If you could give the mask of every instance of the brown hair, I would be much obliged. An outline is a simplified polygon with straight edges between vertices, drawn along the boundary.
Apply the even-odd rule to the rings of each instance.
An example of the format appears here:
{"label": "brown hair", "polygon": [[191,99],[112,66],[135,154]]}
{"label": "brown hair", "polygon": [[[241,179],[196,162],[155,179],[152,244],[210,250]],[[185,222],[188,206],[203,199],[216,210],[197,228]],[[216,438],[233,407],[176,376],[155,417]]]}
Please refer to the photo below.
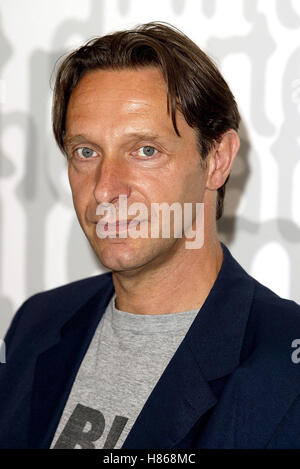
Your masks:
{"label": "brown hair", "polygon": [[[152,22],[140,25],[133,29],[118,32],[89,40],[86,44],[68,55],[59,66],[55,82],[52,115],[54,136],[61,151],[66,154],[64,143],[65,121],[68,102],[73,90],[86,72],[97,69],[108,69],[139,68],[144,66],[153,65],[161,68],[167,87],[167,108],[171,115],[175,132],[180,136],[176,123],[176,108],[180,110],[188,124],[196,130],[200,155],[205,166],[205,160],[214,143],[218,141],[224,132],[230,129],[238,130],[240,117],[234,97],[223,77],[209,57],[191,40],[175,27],[163,22]],[[222,216],[225,191],[225,185],[228,181],[229,175],[223,186],[218,189],[216,220]]]}

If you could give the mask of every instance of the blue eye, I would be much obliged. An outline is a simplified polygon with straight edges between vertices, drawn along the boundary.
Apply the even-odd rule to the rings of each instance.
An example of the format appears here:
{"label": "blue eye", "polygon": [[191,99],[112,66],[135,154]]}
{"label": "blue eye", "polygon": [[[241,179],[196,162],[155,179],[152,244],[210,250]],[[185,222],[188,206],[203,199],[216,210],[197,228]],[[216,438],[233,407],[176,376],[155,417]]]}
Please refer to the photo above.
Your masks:
{"label": "blue eye", "polygon": [[154,147],[150,146],[144,146],[140,148],[139,151],[142,150],[142,155],[140,156],[149,156],[149,157],[153,156],[156,151],[157,151]]}
{"label": "blue eye", "polygon": [[80,157],[83,158],[87,159],[93,157],[95,153],[96,155],[97,153],[95,151],[87,147],[81,147],[76,150],[79,154]]}

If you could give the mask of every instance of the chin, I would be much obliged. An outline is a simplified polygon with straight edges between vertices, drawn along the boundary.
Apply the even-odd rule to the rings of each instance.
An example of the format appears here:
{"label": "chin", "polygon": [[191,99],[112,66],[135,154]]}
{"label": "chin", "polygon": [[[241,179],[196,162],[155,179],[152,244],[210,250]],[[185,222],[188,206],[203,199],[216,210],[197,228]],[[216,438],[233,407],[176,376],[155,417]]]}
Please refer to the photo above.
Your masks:
{"label": "chin", "polygon": [[136,238],[111,238],[101,239],[96,236],[89,238],[90,243],[97,256],[100,261],[106,268],[115,272],[132,272],[141,268],[152,265],[153,267],[161,262],[165,256],[175,244],[177,240],[163,239],[158,238],[154,239]]}
{"label": "chin", "polygon": [[125,239],[119,240],[121,239],[107,240],[101,240],[96,243],[92,243],[92,246],[101,263],[108,269],[118,272],[130,270],[134,270],[145,264],[145,256],[141,247],[138,250],[136,245],[134,246]]}

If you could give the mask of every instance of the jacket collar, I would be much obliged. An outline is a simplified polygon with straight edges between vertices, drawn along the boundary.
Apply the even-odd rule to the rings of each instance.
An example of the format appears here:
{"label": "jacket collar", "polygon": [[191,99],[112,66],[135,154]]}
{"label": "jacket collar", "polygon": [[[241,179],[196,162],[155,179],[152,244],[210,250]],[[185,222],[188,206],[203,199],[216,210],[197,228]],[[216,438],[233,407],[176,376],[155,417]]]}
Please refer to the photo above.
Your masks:
{"label": "jacket collar", "polygon": [[[225,245],[221,243],[223,251],[223,262],[214,285],[189,330],[154,388],[126,439],[122,448],[171,448],[183,438],[204,413],[217,403],[217,399],[209,385],[209,381],[222,377],[232,372],[239,364],[242,344],[254,291],[254,281],[234,259]],[[38,357],[35,370],[32,403],[29,446],[46,448],[50,445],[80,365],[100,320],[114,291],[111,276],[107,275],[104,284],[94,296],[68,319],[62,327],[59,335],[52,336],[52,343]]]}
{"label": "jacket collar", "polygon": [[221,242],[223,253],[223,263],[211,290],[187,334],[186,339],[190,346],[195,357],[201,366],[204,377],[208,381],[220,378],[232,372],[240,364],[240,356],[249,314],[254,294],[254,280],[233,257],[227,247]]}

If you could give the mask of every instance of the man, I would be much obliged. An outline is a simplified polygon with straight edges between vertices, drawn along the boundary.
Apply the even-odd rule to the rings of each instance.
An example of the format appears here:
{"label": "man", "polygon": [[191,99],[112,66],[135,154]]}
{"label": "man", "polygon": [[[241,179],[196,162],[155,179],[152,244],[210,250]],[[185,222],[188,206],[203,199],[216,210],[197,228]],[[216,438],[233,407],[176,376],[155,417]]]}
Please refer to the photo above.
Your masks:
{"label": "man", "polygon": [[[173,27],[160,23],[150,23],[134,29],[94,39],[65,58],[57,73],[53,104],[53,127],[56,141],[66,157],[75,210],[80,224],[99,259],[111,272],[82,280],[30,297],[15,316],[6,337],[7,359],[0,376],[1,416],[0,445],[6,448],[300,448],[298,425],[300,414],[300,376],[295,339],[300,335],[300,311],[297,303],[282,299],[248,275],[218,240],[215,220],[221,217],[226,183],[239,146],[238,130],[240,118],[233,95],[219,72],[207,56],[189,39]],[[156,204],[193,209],[176,220],[176,209],[170,219],[169,236],[163,236],[162,225],[165,216],[153,209]],[[186,245],[191,233],[197,238],[199,229],[204,237],[197,246]],[[133,204],[139,204],[141,217],[133,219]],[[120,208],[125,199],[129,211]]]}

